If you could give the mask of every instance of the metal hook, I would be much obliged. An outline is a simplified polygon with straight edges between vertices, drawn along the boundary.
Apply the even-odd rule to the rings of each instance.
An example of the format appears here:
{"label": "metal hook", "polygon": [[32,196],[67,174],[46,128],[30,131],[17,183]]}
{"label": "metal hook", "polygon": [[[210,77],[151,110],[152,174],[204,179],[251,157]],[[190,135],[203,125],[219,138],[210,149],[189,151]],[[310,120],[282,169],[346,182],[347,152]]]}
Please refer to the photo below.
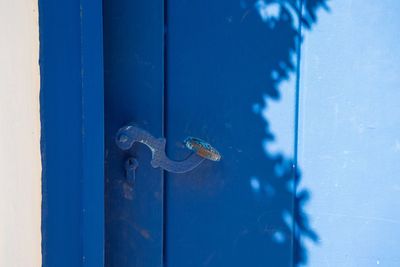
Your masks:
{"label": "metal hook", "polygon": [[218,151],[205,141],[197,138],[189,137],[184,141],[187,148],[195,152],[190,155],[189,157],[182,161],[176,161],[169,159],[165,152],[166,139],[162,138],[156,138],[146,131],[136,126],[130,125],[121,128],[116,135],[116,143],[119,148],[123,150],[129,150],[135,142],[138,142],[146,145],[152,152],[152,157],[151,164],[154,169],[159,167],[167,171],[177,173],[184,173],[192,170],[201,164],[206,159],[214,161],[219,161],[221,157]]}

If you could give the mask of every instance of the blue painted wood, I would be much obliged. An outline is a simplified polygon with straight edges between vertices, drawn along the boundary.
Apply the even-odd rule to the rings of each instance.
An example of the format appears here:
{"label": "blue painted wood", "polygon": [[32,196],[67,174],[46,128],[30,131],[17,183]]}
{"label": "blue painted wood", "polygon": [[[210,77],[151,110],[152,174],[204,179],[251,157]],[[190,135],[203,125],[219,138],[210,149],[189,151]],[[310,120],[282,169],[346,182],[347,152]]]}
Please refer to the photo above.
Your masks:
{"label": "blue painted wood", "polygon": [[[209,142],[222,153],[222,161],[217,163],[208,161],[188,174],[167,174],[166,184],[166,267],[208,266],[217,267],[224,266],[261,266],[288,267],[300,263],[294,257],[294,246],[299,245],[293,235],[293,225],[296,221],[294,213],[296,197],[294,187],[295,174],[293,168],[294,151],[296,68],[295,61],[299,34],[295,16],[287,13],[277,13],[275,22],[271,17],[264,18],[264,9],[253,1],[169,0],[167,11],[168,16],[167,51],[167,118],[166,133],[169,156],[181,159],[186,152],[174,144],[179,140],[184,140],[186,136],[196,136]],[[280,141],[280,151],[270,151],[276,138]],[[272,100],[276,100],[275,113],[264,116],[274,104]],[[280,133],[270,126],[272,120],[279,125]]]}
{"label": "blue painted wood", "polygon": [[[306,262],[306,249],[299,240],[303,235],[315,241],[316,235],[310,228],[303,206],[307,198],[307,191],[296,191],[299,174],[296,164],[297,126],[296,120],[299,48],[301,28],[298,9],[304,3],[304,24],[307,29],[316,19],[315,12],[325,1],[281,1],[281,5],[267,1],[220,1],[178,0],[158,1],[117,1],[105,0],[104,5],[106,165],[106,266],[276,266],[297,266]],[[168,178],[163,182],[163,173],[150,167],[151,152],[142,145],[137,145],[128,153],[118,150],[114,140],[117,129],[129,123],[134,123],[156,136],[166,136],[168,156],[179,160],[189,155],[182,142],[188,136],[196,136],[210,142],[223,153],[221,163],[206,162],[188,174],[164,174]],[[134,185],[126,176],[123,162],[130,157],[135,157],[139,164]]]}
{"label": "blue painted wood", "polygon": [[100,1],[54,1],[39,0],[40,35],[41,100],[43,185],[42,220],[42,237],[43,267],[82,266],[102,266],[104,246],[103,237],[104,228],[103,143],[103,95],[102,32],[101,25],[102,7]]}
{"label": "blue painted wood", "polygon": [[85,0],[81,0],[81,55],[82,63],[81,67],[82,83],[82,136],[83,140],[82,149],[82,180],[82,205],[83,219],[82,223],[83,247],[83,266],[88,267],[99,267],[104,266],[104,157],[104,110],[103,47],[102,6],[102,1]]}
{"label": "blue painted wood", "polygon": [[[104,0],[105,96],[106,189],[105,193],[106,201],[106,266],[122,266],[150,267],[162,265],[163,222],[163,172],[159,169],[155,169],[150,166],[151,152],[143,145],[136,145],[129,153],[119,150],[115,143],[115,136],[119,128],[130,122],[137,124],[145,129],[155,136],[162,137],[163,133],[163,94],[164,77],[163,54],[164,23],[163,14],[163,1],[134,1],[126,0],[120,1]],[[139,164],[136,170],[136,177],[134,185],[125,177],[124,162],[131,156],[135,156]]]}

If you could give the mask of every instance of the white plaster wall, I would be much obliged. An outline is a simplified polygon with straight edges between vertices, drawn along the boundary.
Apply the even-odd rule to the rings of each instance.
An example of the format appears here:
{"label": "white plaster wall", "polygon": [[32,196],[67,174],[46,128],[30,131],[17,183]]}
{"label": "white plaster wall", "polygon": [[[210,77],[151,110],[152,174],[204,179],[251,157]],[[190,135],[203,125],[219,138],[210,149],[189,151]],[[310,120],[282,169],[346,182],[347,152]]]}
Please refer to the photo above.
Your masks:
{"label": "white plaster wall", "polygon": [[38,17],[38,5],[37,0],[0,0],[0,267],[31,267],[41,266],[41,173],[40,140],[39,89],[40,80],[38,60],[39,48]]}

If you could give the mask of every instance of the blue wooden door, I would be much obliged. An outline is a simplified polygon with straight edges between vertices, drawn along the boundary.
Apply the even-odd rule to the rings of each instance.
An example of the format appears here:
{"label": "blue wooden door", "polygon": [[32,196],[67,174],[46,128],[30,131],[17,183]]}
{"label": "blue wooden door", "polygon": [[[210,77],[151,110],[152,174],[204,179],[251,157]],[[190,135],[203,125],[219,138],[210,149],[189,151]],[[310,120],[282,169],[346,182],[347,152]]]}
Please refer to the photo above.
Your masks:
{"label": "blue wooden door", "polygon": [[[299,18],[300,2],[290,2],[280,5],[271,5],[263,1],[192,1],[170,0],[145,2],[135,1],[105,2],[105,72],[106,126],[106,266],[292,266],[304,261],[304,252],[300,242],[300,235],[314,236],[301,212],[302,196],[296,195],[296,95],[298,83],[297,66],[302,23],[309,25],[315,21],[310,16],[321,2],[307,4],[303,23]],[[171,158],[182,159],[189,155],[182,142],[188,136],[200,137],[213,144],[222,154],[221,162],[206,162],[196,169],[186,174],[173,174],[150,168],[150,151],[142,145],[127,153],[120,152],[113,141],[118,128],[130,122],[140,125],[156,136],[164,136],[167,140],[167,153]],[[130,184],[126,179],[122,163],[132,155],[140,161],[135,184]],[[279,137],[283,150],[272,147],[276,137],[268,124],[271,117],[278,121],[282,133]],[[266,115],[270,105],[279,101],[283,93],[286,101],[274,107],[272,114]]]}
{"label": "blue wooden door", "polygon": [[[252,0],[168,0],[164,1],[105,1],[106,157],[106,266],[169,266],[173,267],[202,266],[365,266],[397,266],[398,228],[398,183],[396,179],[399,142],[397,137],[399,110],[397,105],[399,80],[396,75],[398,54],[395,24],[380,30],[380,24],[373,20],[376,16],[380,22],[397,21],[394,11],[400,6],[392,0],[375,3],[363,1],[335,1],[330,12],[325,0],[282,1]],[[138,145],[128,152],[117,150],[114,140],[118,128],[132,122],[167,140],[167,155],[175,159],[185,159],[189,154],[183,143],[186,137],[194,136],[208,141],[221,152],[221,162],[206,161],[189,173],[177,174],[150,168],[151,153],[146,147]],[[133,155],[139,162],[134,185],[127,180],[123,162]],[[311,208],[306,212],[307,202]]]}
{"label": "blue wooden door", "polygon": [[[299,19],[300,1],[272,5],[263,1],[192,1],[171,0],[146,2],[134,1],[105,1],[104,10],[105,42],[106,156],[106,266],[293,266],[305,261],[303,248],[300,244],[300,235],[316,238],[300,209],[304,195],[296,195],[296,127],[299,47],[302,24],[309,26],[315,21],[314,12],[322,2],[311,2],[304,5],[305,14],[303,20]],[[164,136],[167,141],[167,153],[171,158],[182,159],[189,155],[182,142],[187,136],[196,136],[213,144],[222,154],[221,162],[206,162],[193,171],[183,174],[167,173],[150,167],[150,151],[143,146],[138,146],[128,153],[120,152],[113,141],[118,128],[130,122],[140,125],[156,136]],[[135,184],[129,183],[123,170],[124,161],[132,156],[139,160]],[[282,133],[279,137],[282,150],[273,146],[276,137],[269,124],[271,116],[278,122]],[[279,100],[284,93],[285,101],[275,107],[267,119],[268,107]]]}

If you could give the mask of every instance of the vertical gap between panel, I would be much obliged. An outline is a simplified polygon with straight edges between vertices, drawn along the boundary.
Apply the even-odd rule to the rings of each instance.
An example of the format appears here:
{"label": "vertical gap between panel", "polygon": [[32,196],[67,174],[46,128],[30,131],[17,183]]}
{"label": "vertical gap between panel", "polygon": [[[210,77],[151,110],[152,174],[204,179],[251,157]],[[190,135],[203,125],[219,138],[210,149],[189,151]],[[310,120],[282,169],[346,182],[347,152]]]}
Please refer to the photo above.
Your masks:
{"label": "vertical gap between panel", "polygon": [[[294,239],[299,238],[299,235],[296,223],[296,219],[298,216],[298,212],[296,200],[297,198],[298,174],[298,152],[299,120],[299,116],[300,84],[301,56],[302,40],[302,25],[303,27],[302,19],[303,9],[305,0],[299,0],[299,4],[298,29],[298,38],[296,50],[297,50],[296,61],[296,74],[295,97],[295,106],[294,129],[294,147],[293,170],[294,177],[293,192],[293,201],[292,205],[293,213],[292,219],[293,229],[293,237]],[[292,239],[292,266],[295,267],[296,265],[296,254],[295,250],[299,248],[294,247],[295,241]],[[298,241],[301,242],[301,240]]]}
{"label": "vertical gap between panel", "polygon": [[[163,84],[162,109],[163,113],[162,126],[162,135],[167,141],[168,109],[168,99],[167,95],[168,91],[168,42],[167,38],[168,22],[168,5],[167,0],[163,0],[163,16],[164,22],[163,29]],[[162,214],[162,265],[166,266],[167,249],[166,245],[167,231],[167,182],[166,180],[168,175],[166,171],[162,169]],[[166,149],[167,151],[167,144]]]}

